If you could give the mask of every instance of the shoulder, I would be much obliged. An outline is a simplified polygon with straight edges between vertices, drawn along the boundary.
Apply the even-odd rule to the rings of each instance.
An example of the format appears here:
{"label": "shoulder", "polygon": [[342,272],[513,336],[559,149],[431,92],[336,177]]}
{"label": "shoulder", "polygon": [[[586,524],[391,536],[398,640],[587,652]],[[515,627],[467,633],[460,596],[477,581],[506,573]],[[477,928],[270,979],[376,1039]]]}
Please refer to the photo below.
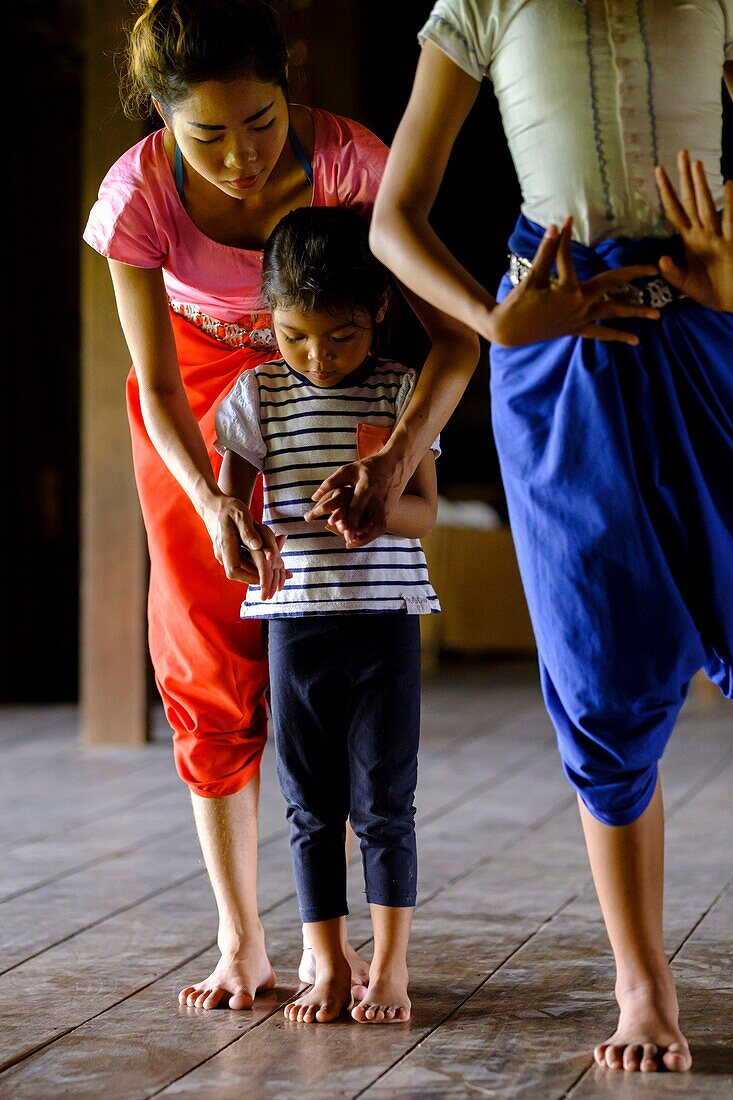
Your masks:
{"label": "shoulder", "polygon": [[389,150],[383,141],[366,127],[351,119],[317,108],[311,108],[314,130],[314,164],[323,183],[325,201],[328,205],[329,196],[346,205],[372,205],[386,164]]}
{"label": "shoulder", "polygon": [[479,82],[487,75],[494,49],[494,38],[503,13],[504,3],[499,0],[437,0],[418,37],[421,45],[430,40],[460,68]]}
{"label": "shoulder", "polygon": [[350,146],[360,149],[371,150],[387,150],[386,146],[379,137],[362,124],[345,116],[338,115],[320,108],[309,108],[313,122],[316,146],[319,152],[343,150]]}
{"label": "shoulder", "polygon": [[155,187],[159,187],[165,178],[165,170],[170,171],[163,144],[161,131],[156,131],[125,151],[109,169],[100,186],[100,196],[113,193],[122,201],[130,199]]}
{"label": "shoulder", "polygon": [[372,377],[381,381],[397,383],[401,385],[410,380],[414,381],[417,376],[415,370],[393,360],[380,358],[376,360]]}
{"label": "shoulder", "polygon": [[166,186],[166,172],[171,175],[160,135],[157,131],[129,149],[112,165],[101,183],[97,200],[92,208],[84,233],[84,240],[104,255],[127,262],[139,263],[143,266],[154,266],[159,256],[158,235],[161,201]]}
{"label": "shoulder", "polygon": [[[259,364],[252,369],[245,372],[245,375],[250,375],[254,378],[258,379],[263,378],[287,378],[289,375],[289,369],[283,358],[280,358]],[[244,377],[243,374],[240,379]]]}

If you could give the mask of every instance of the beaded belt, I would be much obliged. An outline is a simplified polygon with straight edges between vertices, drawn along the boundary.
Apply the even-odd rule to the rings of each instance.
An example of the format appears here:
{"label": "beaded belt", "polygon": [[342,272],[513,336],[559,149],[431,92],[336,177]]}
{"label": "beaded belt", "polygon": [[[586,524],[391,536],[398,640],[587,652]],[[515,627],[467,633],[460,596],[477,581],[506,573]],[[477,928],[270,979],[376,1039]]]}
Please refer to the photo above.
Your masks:
{"label": "beaded belt", "polygon": [[[644,280],[642,286],[629,282],[620,284],[604,296],[630,304],[635,304],[660,309],[687,296],[670,284],[660,275]],[[509,279],[515,287],[528,276],[533,264],[530,261],[514,253],[509,253]]]}
{"label": "beaded belt", "polygon": [[273,329],[269,325],[269,316],[254,314],[245,319],[248,323],[244,324],[222,321],[207,314],[194,305],[175,301],[169,298],[168,303],[171,311],[187,320],[208,335],[232,348],[277,349],[277,343]]}

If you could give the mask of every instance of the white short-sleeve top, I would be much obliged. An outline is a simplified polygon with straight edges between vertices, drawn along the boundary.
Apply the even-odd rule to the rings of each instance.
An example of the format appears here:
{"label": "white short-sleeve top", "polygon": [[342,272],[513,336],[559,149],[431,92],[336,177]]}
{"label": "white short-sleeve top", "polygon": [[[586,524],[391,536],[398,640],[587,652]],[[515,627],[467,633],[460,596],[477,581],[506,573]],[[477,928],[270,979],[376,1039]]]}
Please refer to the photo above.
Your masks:
{"label": "white short-sleeve top", "polygon": [[[369,359],[359,370],[334,387],[317,387],[279,359],[245,371],[216,411],[217,448],[221,454],[230,449],[263,473],[264,520],[276,534],[287,535],[281,556],[294,575],[272,599],[262,602],[259,586],[250,585],[240,611],[243,618],[276,618],[308,615],[384,611],[429,615],[441,609],[429,580],[426,559],[419,540],[385,534],[364,547],[347,549],[341,539],[325,530],[325,521],[308,523],[302,518],[312,505],[312,493],[323,480],[343,464],[380,449],[408,405],[416,380],[415,372],[389,360]],[[437,457],[441,447],[437,438],[431,448]]]}
{"label": "white short-sleeve top", "polygon": [[[673,170],[678,149],[685,148],[703,162],[716,202],[721,203],[721,80],[724,61],[733,58],[733,0],[438,0],[419,38],[431,41],[478,82],[487,75],[494,85],[510,150],[521,186],[525,216],[540,224],[559,223],[568,215],[574,216],[574,238],[588,245],[609,237],[667,236],[671,229],[663,218],[653,173],[656,162]],[[486,150],[487,171],[492,159]]]}

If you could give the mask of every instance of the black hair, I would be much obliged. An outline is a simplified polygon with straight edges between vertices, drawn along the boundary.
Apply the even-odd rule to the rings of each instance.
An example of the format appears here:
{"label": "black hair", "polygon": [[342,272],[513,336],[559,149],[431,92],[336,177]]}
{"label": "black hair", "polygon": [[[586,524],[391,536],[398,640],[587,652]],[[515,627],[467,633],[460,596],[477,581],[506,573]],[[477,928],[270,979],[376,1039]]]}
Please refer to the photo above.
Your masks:
{"label": "black hair", "polygon": [[390,296],[390,275],[369,249],[367,225],[354,210],[341,207],[307,207],[294,210],[282,218],[270,235],[264,250],[261,294],[270,308],[296,309],[302,312],[351,310],[353,314],[361,310],[366,311],[374,323],[380,308]]}
{"label": "black hair", "polygon": [[121,81],[121,96],[126,113],[131,116],[149,113],[153,97],[168,111],[187,99],[194,85],[211,80],[227,80],[248,74],[260,81],[279,85],[287,95],[287,49],[274,3],[269,0],[148,0],[129,33]]}

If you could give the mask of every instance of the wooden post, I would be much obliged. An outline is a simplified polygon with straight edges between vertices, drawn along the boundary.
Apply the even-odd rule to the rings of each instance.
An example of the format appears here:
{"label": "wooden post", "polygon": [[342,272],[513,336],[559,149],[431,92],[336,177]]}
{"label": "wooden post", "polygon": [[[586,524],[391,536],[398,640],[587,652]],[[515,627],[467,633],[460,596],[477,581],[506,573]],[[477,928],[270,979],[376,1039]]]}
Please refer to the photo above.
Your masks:
{"label": "wooden post", "polygon": [[[90,745],[136,745],[146,741],[148,725],[145,605],[147,562],[143,530],[133,477],[123,389],[130,361],[118,320],[107,262],[83,243],[81,267],[81,438],[81,634],[80,687],[83,741]],[[82,226],[94,201],[99,184],[110,165],[128,147],[144,135],[144,126],[125,119],[119,104],[112,54],[120,45],[120,28],[127,9],[115,0],[84,0],[83,44],[85,57],[83,117]]]}

